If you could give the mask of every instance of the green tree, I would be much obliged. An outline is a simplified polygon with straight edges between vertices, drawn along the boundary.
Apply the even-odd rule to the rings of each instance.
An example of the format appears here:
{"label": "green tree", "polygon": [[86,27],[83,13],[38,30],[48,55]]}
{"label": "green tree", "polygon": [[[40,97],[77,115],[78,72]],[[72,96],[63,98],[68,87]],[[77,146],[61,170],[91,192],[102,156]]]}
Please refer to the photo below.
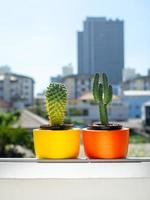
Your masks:
{"label": "green tree", "polygon": [[12,113],[0,114],[0,157],[21,157],[24,155],[18,151],[16,147],[18,145],[20,145],[30,149],[33,149],[32,139],[27,130],[19,127],[18,128],[14,128],[13,125],[18,121],[20,114],[20,112],[16,111],[18,112]]}

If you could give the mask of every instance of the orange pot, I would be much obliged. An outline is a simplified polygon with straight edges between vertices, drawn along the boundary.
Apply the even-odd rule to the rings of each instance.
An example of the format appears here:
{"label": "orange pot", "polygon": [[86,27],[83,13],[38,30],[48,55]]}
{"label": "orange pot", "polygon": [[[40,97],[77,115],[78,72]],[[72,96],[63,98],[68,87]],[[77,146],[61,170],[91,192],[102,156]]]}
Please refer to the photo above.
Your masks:
{"label": "orange pot", "polygon": [[127,156],[129,139],[129,129],[127,128],[123,128],[119,130],[90,130],[86,128],[82,130],[83,138],[83,142],[85,155],[89,158],[94,158],[111,159],[124,158]]}

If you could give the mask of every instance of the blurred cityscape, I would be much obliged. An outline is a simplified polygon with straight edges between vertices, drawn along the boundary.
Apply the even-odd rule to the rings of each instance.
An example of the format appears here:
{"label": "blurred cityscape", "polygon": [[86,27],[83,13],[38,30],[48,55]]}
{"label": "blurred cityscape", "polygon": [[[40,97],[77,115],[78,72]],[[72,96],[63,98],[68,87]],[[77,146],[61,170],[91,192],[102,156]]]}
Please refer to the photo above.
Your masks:
{"label": "blurred cityscape", "polygon": [[[88,124],[95,121],[99,121],[99,114],[97,104],[93,101],[92,90],[93,77],[96,72],[103,72],[107,73],[113,88],[113,102],[108,106],[109,121],[116,121],[130,128],[130,143],[129,155],[134,156],[150,156],[150,69],[147,69],[147,75],[142,75],[136,72],[134,68],[125,67],[124,60],[124,21],[118,19],[114,20],[103,17],[87,17],[83,23],[83,30],[77,32],[77,54],[78,72],[75,74],[74,66],[70,63],[63,66],[62,71],[57,75],[50,78],[49,82],[60,82],[65,84],[68,90],[68,95],[69,95],[66,113],[66,122],[72,122],[75,126],[84,127]],[[43,124],[48,123],[45,102],[46,104],[44,90],[34,96],[34,88],[36,83],[32,77],[21,74],[17,74],[12,71],[11,66],[0,66],[0,120],[1,124],[0,131],[0,157],[8,157],[23,156],[30,157],[34,156],[32,140],[32,132],[33,128],[37,128]],[[17,133],[13,131],[17,129]]]}

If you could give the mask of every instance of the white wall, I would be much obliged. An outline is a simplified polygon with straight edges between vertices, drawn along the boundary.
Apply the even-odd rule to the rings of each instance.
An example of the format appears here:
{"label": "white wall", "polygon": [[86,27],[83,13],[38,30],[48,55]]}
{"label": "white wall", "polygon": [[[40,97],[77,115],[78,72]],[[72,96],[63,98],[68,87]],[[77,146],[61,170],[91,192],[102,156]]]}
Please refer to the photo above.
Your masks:
{"label": "white wall", "polygon": [[0,180],[0,199],[3,200],[61,200],[150,200],[150,188],[149,190],[150,183],[150,179],[140,179],[135,179],[73,179],[70,180],[66,179],[51,179],[39,180],[41,179],[33,180]]}
{"label": "white wall", "polygon": [[38,161],[35,159],[0,159],[0,200],[150,200],[150,158],[142,159],[143,158],[135,159],[128,158],[128,160],[116,161],[107,161],[100,160],[96,161],[84,160],[77,160],[70,161],[64,160],[58,160],[59,162],[45,160]]}

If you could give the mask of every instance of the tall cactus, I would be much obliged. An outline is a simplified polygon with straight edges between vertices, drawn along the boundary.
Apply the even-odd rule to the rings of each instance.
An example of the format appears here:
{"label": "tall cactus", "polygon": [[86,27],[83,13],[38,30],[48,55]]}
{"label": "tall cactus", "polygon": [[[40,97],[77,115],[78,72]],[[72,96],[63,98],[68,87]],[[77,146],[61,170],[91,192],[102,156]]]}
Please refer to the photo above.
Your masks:
{"label": "tall cactus", "polygon": [[104,73],[100,74],[96,73],[94,78],[93,87],[93,93],[94,99],[99,105],[99,110],[101,122],[104,125],[108,125],[108,120],[107,105],[111,102],[112,98],[112,86],[108,84],[108,82],[107,75]]}
{"label": "tall cactus", "polygon": [[64,120],[66,107],[67,99],[67,91],[66,86],[60,83],[52,83],[47,87],[46,94],[46,107],[50,124],[52,126],[59,126],[63,124]]}

